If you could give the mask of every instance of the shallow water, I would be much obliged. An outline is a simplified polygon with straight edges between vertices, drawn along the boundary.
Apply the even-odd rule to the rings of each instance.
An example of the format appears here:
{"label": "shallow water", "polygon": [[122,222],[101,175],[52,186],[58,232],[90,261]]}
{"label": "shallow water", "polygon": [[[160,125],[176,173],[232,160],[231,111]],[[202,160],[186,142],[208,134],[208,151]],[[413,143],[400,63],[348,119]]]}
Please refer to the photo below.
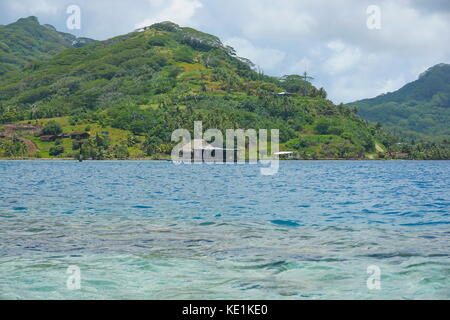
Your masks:
{"label": "shallow water", "polygon": [[[96,162],[54,161],[0,161],[0,298],[9,299],[349,299],[450,299],[450,161],[303,161],[281,162],[279,174],[273,176],[261,176],[257,165],[175,165],[169,162],[119,161]],[[81,290],[69,290],[66,285],[67,269],[71,264],[81,269]],[[381,271],[381,290],[369,290],[367,268],[375,264]]]}

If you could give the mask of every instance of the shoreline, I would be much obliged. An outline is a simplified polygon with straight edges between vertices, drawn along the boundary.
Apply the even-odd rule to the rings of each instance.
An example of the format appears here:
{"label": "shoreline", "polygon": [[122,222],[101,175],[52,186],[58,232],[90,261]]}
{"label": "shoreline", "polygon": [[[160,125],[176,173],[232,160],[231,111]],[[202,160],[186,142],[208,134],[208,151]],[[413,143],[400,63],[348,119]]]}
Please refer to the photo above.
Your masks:
{"label": "shoreline", "polygon": [[[335,158],[333,159],[278,159],[278,161],[339,161],[450,161],[450,159],[349,159]],[[70,161],[79,162],[78,159],[70,158],[0,158],[0,161]],[[97,162],[108,161],[161,161],[172,162],[172,159],[162,159],[140,158],[130,158],[126,159],[86,159],[81,162],[89,161],[93,161]],[[229,162],[225,164],[231,164],[237,162]],[[271,160],[276,160],[275,158]]]}

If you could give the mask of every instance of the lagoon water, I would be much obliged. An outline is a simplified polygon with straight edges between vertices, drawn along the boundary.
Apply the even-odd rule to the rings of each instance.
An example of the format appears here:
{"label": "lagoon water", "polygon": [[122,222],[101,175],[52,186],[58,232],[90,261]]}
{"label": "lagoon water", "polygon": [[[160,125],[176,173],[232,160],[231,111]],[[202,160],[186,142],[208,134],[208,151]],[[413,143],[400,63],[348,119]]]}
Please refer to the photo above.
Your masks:
{"label": "lagoon water", "polygon": [[[0,161],[0,298],[5,299],[436,299],[450,299],[450,161],[301,161],[281,162],[279,173],[273,176],[261,176],[258,165],[176,165],[169,162],[143,161],[76,162],[72,161]],[[69,290],[66,285],[68,266],[77,266],[81,272],[81,289]],[[372,291],[367,285],[369,265],[379,269],[381,289]]]}

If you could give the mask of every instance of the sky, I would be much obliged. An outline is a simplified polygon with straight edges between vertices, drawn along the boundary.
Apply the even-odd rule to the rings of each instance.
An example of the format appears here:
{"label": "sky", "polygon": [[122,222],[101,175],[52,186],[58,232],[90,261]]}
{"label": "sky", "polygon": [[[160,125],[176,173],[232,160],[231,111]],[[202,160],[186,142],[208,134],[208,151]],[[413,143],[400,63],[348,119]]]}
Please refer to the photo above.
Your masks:
{"label": "sky", "polygon": [[[417,79],[418,75],[437,63],[450,63],[450,0],[392,0],[388,1],[364,0],[160,0],[0,0],[0,24],[8,24],[22,17],[37,16],[40,22],[54,25],[58,30],[100,40],[127,33],[140,27],[163,21],[170,21],[218,36],[224,44],[234,47],[238,55],[250,59],[267,75],[278,76],[307,72],[314,78],[313,85],[326,88],[330,99],[337,103],[345,103],[397,90],[407,83]],[[66,11],[70,5],[77,5],[80,10],[80,29],[68,29],[67,22],[72,13]]]}

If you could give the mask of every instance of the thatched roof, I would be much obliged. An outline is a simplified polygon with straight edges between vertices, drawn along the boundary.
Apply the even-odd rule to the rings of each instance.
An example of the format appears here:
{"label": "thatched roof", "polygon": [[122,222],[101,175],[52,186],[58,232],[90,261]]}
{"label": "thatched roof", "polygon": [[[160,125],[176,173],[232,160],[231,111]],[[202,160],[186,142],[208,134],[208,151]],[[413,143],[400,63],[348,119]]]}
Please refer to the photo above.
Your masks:
{"label": "thatched roof", "polygon": [[45,141],[54,140],[58,137],[55,135],[45,135],[40,137],[41,141]]}
{"label": "thatched roof", "polygon": [[210,144],[203,139],[195,139],[190,142],[186,144],[182,147],[182,151],[185,153],[191,152],[197,150],[221,150],[225,151],[227,150],[231,151],[235,151],[235,149],[229,149],[217,147],[215,147]]}
{"label": "thatched roof", "polygon": [[89,133],[85,132],[73,132],[69,135],[74,136],[80,136],[89,135]]}

